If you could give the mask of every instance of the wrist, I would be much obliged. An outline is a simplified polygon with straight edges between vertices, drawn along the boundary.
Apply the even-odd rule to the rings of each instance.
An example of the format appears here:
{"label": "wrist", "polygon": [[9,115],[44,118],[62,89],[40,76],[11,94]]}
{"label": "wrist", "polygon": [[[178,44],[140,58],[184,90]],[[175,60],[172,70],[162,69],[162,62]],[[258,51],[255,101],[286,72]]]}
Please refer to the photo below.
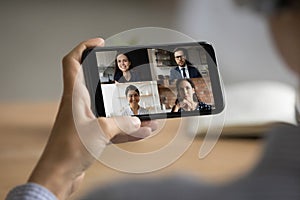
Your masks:
{"label": "wrist", "polygon": [[46,188],[54,194],[59,199],[67,199],[74,190],[73,186],[79,176],[80,177],[82,175],[85,169],[81,164],[73,161],[78,159],[72,157],[72,155],[75,156],[81,153],[75,152],[70,155],[64,155],[60,154],[52,149],[46,147],[46,148],[38,163],[29,178],[28,182],[36,183]]}
{"label": "wrist", "polygon": [[28,180],[28,183],[35,183],[40,185],[46,188],[50,191],[59,199],[66,199],[70,195],[72,191],[72,185],[75,179],[75,176],[73,176],[63,167],[57,167],[43,166],[39,163],[38,165],[33,172]]}

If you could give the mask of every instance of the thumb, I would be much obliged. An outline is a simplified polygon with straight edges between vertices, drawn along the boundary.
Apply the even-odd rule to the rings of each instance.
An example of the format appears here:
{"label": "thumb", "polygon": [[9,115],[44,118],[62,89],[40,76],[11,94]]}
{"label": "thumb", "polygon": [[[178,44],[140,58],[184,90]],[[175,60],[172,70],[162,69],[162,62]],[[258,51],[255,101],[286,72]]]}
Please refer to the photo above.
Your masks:
{"label": "thumb", "polygon": [[120,117],[108,118],[102,117],[98,118],[98,121],[101,128],[104,134],[110,139],[114,138],[116,135],[120,134],[124,134],[131,135],[138,131],[140,129],[141,125],[141,121],[136,117],[122,116],[124,117]]}

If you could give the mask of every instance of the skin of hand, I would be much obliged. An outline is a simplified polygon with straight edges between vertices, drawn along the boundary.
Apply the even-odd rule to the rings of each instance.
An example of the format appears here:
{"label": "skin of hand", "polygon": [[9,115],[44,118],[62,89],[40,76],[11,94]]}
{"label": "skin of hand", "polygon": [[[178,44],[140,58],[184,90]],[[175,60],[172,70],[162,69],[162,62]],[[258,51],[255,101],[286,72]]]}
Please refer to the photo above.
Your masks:
{"label": "skin of hand", "polygon": [[172,112],[178,112],[178,111],[180,108],[180,103],[176,103],[178,104],[175,104],[173,109]]}
{"label": "skin of hand", "polygon": [[179,103],[181,108],[182,108],[186,111],[191,111],[195,109],[194,102],[191,102],[187,99],[183,99],[183,101]]}
{"label": "skin of hand", "polygon": [[[149,136],[152,130],[156,128],[154,123],[150,121],[141,123],[139,119],[135,117],[103,118],[95,118],[90,108],[90,96],[84,84],[79,80],[79,85],[75,86],[76,79],[84,76],[78,76],[82,71],[80,62],[83,51],[87,48],[92,48],[98,46],[104,46],[104,40],[100,38],[94,38],[81,43],[63,58],[63,80],[64,86],[63,93],[58,113],[48,141],[43,153],[39,160],[28,181],[39,184],[45,187],[58,197],[58,199],[66,199],[76,190],[83,179],[85,170],[96,160],[86,148],[83,144],[77,132],[76,125],[74,121],[74,116],[79,115],[77,122],[87,127],[95,122],[100,127],[99,131],[102,135],[92,140],[95,143],[99,142],[99,148],[96,153],[100,155],[103,149],[109,141],[116,142],[126,142],[140,139]],[[74,109],[77,114],[74,114]],[[97,136],[98,133],[93,135]]]}

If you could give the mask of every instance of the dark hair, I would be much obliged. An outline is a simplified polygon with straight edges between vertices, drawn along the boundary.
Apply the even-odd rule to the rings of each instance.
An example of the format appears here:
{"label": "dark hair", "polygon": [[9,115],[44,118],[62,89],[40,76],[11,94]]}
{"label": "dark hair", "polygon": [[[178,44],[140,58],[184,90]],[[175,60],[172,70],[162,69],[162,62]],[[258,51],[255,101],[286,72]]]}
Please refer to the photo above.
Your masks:
{"label": "dark hair", "polygon": [[[179,86],[181,82],[186,81],[189,83],[190,83],[190,84],[193,89],[197,89],[195,87],[195,85],[191,79],[178,79],[176,83],[177,95],[177,99],[180,101],[181,96],[180,98],[179,93]],[[196,93],[196,90],[193,96],[193,100],[196,102],[201,100],[199,99]]]}
{"label": "dark hair", "polygon": [[133,85],[131,85],[127,86],[127,88],[125,90],[125,94],[127,98],[127,95],[130,90],[132,90],[138,93],[139,96],[140,94],[140,93],[137,87]]}
{"label": "dark hair", "polygon": [[128,60],[131,64],[130,63],[129,70],[133,69],[132,68],[132,63],[130,58],[127,53],[119,52],[118,52],[115,59],[115,69],[114,76],[114,80],[118,81],[123,75],[122,71],[120,70],[118,66],[117,59],[118,56],[123,54],[124,55],[126,56]]}

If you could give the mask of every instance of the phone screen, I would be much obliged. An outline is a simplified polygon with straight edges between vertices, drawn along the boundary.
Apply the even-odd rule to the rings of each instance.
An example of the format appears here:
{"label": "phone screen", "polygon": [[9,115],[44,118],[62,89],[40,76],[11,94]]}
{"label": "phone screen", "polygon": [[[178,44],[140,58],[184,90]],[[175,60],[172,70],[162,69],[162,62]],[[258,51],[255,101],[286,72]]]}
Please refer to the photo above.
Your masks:
{"label": "phone screen", "polygon": [[224,106],[223,98],[215,54],[211,45],[203,42],[197,43],[173,44],[133,47],[106,47],[90,49],[84,56],[83,66],[86,82],[91,95],[93,111],[98,116],[111,117],[118,116],[135,115],[142,119],[165,118],[188,116],[195,116],[219,113],[223,110]]}

